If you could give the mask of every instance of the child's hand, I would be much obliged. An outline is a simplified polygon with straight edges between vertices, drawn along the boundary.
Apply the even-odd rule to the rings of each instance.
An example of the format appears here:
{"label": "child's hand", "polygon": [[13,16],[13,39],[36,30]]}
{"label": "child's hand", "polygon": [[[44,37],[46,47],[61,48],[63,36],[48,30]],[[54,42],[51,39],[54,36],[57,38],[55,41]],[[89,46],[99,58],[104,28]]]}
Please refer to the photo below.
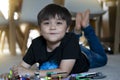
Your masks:
{"label": "child's hand", "polygon": [[80,13],[80,12],[76,14],[76,24],[74,30],[76,34],[77,34],[81,32],[81,28],[86,28],[89,23],[89,15],[90,11],[88,10],[87,9],[84,13]]}
{"label": "child's hand", "polygon": [[16,76],[16,77],[20,75],[25,76],[27,74],[29,74],[28,69],[25,68],[19,65],[20,66],[14,66],[12,67],[13,75]]}
{"label": "child's hand", "polygon": [[2,73],[4,74],[0,74],[0,80],[7,80],[8,78],[8,73]]}

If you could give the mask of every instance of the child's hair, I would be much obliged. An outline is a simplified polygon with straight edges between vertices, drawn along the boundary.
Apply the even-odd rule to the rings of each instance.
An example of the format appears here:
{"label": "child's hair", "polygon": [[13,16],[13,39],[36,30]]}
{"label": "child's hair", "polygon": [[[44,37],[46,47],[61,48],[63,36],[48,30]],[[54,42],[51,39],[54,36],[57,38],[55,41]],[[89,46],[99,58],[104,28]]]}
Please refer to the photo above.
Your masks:
{"label": "child's hair", "polygon": [[49,20],[51,18],[55,18],[56,16],[57,15],[59,19],[62,19],[66,21],[68,27],[69,26],[70,26],[72,21],[71,18],[71,14],[70,13],[66,8],[56,4],[50,4],[45,7],[39,12],[37,17],[38,21],[38,25],[41,25],[41,22],[45,20]]}

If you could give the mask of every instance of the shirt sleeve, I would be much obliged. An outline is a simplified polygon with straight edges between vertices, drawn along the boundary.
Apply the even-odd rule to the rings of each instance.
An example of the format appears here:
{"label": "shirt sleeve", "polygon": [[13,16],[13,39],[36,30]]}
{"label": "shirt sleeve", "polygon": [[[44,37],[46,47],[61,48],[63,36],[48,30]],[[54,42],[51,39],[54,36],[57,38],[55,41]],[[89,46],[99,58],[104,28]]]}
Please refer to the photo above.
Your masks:
{"label": "shirt sleeve", "polygon": [[33,42],[28,49],[24,57],[23,56],[23,61],[24,61],[28,64],[33,65],[35,62],[33,50]]}

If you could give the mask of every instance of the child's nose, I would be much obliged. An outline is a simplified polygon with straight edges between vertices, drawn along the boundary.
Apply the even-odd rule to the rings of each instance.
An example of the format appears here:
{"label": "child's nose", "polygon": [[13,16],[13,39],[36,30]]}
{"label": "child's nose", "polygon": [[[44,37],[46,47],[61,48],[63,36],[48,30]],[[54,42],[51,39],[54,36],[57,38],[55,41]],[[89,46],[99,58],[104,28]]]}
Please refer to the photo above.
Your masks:
{"label": "child's nose", "polygon": [[56,25],[55,24],[51,24],[50,29],[56,29]]}

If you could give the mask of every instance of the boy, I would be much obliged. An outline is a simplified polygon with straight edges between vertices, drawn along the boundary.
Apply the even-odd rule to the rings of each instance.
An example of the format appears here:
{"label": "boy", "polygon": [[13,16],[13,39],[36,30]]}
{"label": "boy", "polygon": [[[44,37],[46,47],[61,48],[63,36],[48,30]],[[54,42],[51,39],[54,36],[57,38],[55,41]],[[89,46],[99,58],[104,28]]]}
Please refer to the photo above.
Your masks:
{"label": "boy", "polygon": [[[40,78],[41,77],[45,77],[48,71],[49,72],[66,72],[66,74],[62,74],[63,77],[65,77],[69,75],[69,74],[76,73],[84,72],[88,71],[89,68],[91,68],[91,58],[89,61],[89,54],[85,53],[81,53],[81,49],[82,49],[79,44],[79,41],[75,34],[72,32],[67,32],[68,29],[71,24],[71,15],[67,9],[58,5],[54,4],[49,4],[39,12],[38,17],[38,23],[40,28],[40,32],[41,36],[33,40],[31,45],[28,50],[26,54],[23,58],[23,60],[20,64],[19,66],[15,66],[13,67],[13,71],[15,76],[19,75],[23,75],[29,74],[30,76],[34,76],[34,73],[37,71],[29,69],[33,64],[38,63],[40,64],[39,69]],[[87,27],[89,23],[89,11],[87,11],[83,16],[83,18],[81,13],[78,13],[76,16],[76,26],[74,30],[75,33],[79,35],[81,27],[83,28],[87,28],[85,30],[85,32],[89,30],[89,28],[90,28],[91,31],[91,27],[88,27]],[[101,64],[96,67],[99,67],[105,65],[107,60],[106,55],[104,55],[105,57],[105,59],[102,65]],[[101,44],[99,44],[100,46],[101,49]],[[95,34],[93,33],[92,33],[93,35]],[[98,62],[100,61],[99,59]],[[95,44],[94,46],[96,46]],[[89,40],[88,41],[89,43]]]}

